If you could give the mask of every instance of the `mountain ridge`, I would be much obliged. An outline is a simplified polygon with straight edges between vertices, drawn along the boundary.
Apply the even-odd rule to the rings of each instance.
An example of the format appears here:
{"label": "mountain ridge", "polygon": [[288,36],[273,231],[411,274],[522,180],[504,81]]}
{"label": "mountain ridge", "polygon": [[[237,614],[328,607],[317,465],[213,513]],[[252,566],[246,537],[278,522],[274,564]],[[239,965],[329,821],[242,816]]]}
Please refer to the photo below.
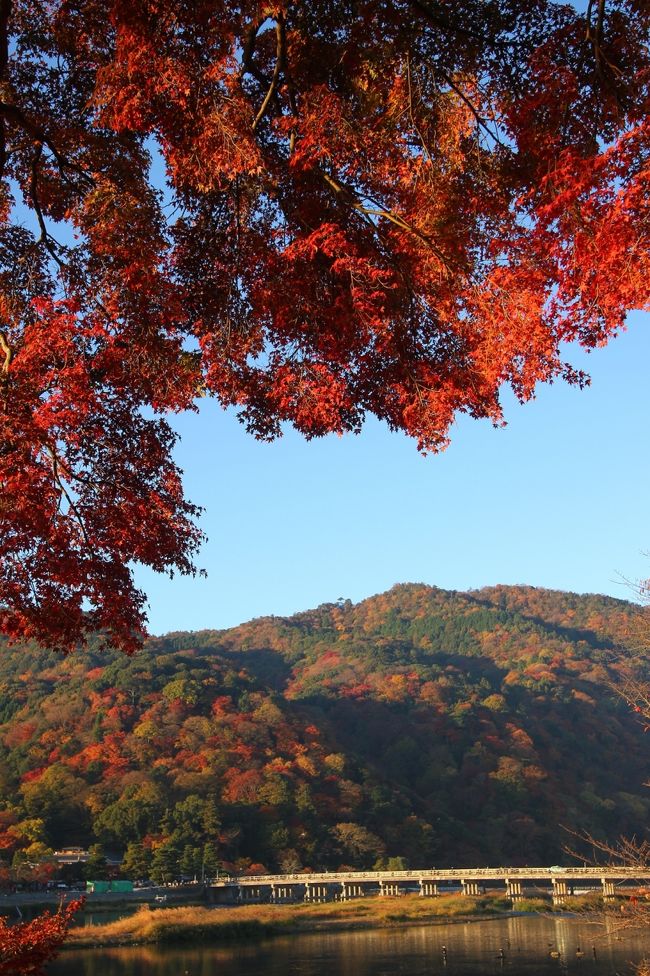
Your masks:
{"label": "mountain ridge", "polygon": [[586,591],[581,593],[523,583],[515,584],[491,584],[466,590],[450,589],[422,582],[400,582],[394,584],[386,590],[363,598],[355,602],[346,598],[341,598],[335,601],[327,601],[314,607],[296,611],[290,614],[261,614],[228,627],[218,628],[201,627],[195,630],[172,630],[150,635],[151,639],[164,639],[180,635],[216,635],[225,634],[260,621],[288,621],[310,616],[318,610],[331,608],[343,605],[361,606],[392,593],[410,589],[442,594],[446,596],[476,598],[482,595],[500,594],[504,591],[540,593],[560,597],[567,597],[576,599],[593,598],[617,606],[637,608],[641,606],[634,601],[596,592]]}
{"label": "mountain ridge", "polygon": [[2,648],[0,666],[0,860],[7,869],[34,844],[97,843],[159,861],[165,852],[178,861],[212,844],[222,862],[243,869],[259,863],[270,870],[368,865],[387,857],[401,857],[410,865],[557,862],[563,857],[558,823],[614,841],[618,832],[641,835],[650,812],[650,797],[644,789],[650,746],[632,715],[609,687],[625,670],[646,676],[647,663],[635,640],[645,612],[636,604],[597,594],[580,595],[525,586],[497,586],[467,592],[447,591],[424,584],[401,584],[359,602],[337,601],[288,617],[262,617],[222,631],[173,632],[152,639],[131,659],[92,643],[88,650],[63,658],[38,648]]}

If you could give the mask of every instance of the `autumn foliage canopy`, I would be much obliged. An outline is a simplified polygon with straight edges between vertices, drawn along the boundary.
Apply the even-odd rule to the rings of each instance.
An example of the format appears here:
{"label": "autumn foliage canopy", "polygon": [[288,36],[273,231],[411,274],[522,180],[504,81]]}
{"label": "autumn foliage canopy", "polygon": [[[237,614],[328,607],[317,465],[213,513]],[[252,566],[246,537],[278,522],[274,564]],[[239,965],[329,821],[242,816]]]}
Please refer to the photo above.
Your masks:
{"label": "autumn foliage canopy", "polygon": [[131,564],[190,573],[200,535],[171,455],[174,437],[164,415],[193,407],[200,394],[234,407],[255,437],[270,438],[288,421],[308,437],[359,429],[368,411],[413,436],[424,451],[441,449],[457,412],[501,422],[499,391],[506,384],[524,401],[542,380],[586,381],[562,360],[563,344],[601,345],[621,327],[628,309],[648,307],[650,191],[649,7],[646,0],[590,0],[586,13],[545,0],[344,0],[265,3],[197,0],[0,0],[0,560],[0,630],[67,649],[98,629],[129,651],[143,628],[143,595],[133,586]]}

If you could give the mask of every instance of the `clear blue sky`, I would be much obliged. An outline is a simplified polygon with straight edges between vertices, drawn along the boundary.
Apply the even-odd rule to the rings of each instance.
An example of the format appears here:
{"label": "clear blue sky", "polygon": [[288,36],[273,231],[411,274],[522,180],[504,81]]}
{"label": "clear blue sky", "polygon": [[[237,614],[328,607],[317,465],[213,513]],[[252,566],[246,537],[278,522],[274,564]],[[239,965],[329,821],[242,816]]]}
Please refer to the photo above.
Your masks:
{"label": "clear blue sky", "polygon": [[306,442],[292,432],[271,445],[254,442],[235,419],[212,403],[204,403],[199,416],[182,416],[177,423],[182,438],[177,450],[190,498],[206,508],[201,523],[209,538],[198,560],[208,579],[165,578],[139,569],[136,577],[150,599],[150,632],[225,627],[265,614],[285,615],[343,597],[356,601],[402,582],[424,582],[445,588],[466,589],[501,583],[516,583],[629,597],[620,577],[637,578],[650,575],[647,511],[650,464],[647,435],[650,316],[637,314],[630,319],[628,332],[589,356],[572,349],[570,361],[589,370],[593,386],[582,391],[559,384],[540,389],[536,400],[522,407],[506,397],[507,428],[496,430],[486,423],[462,418],[454,428],[452,446],[443,454],[422,458],[411,441],[370,420],[361,435]]}

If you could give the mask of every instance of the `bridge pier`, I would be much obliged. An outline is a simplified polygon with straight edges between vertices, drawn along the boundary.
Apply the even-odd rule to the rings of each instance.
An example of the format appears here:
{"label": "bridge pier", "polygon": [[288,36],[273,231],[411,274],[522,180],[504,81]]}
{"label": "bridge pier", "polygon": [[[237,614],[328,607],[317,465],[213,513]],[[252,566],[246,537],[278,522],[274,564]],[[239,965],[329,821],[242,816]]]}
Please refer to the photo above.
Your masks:
{"label": "bridge pier", "polygon": [[419,884],[420,888],[419,892],[420,896],[430,897],[438,895],[438,887],[436,883],[420,879]]}
{"label": "bridge pier", "polygon": [[601,882],[603,889],[603,896],[604,900],[610,900],[615,897],[615,886],[614,882],[602,877]]}
{"label": "bridge pier", "polygon": [[290,884],[279,884],[271,883],[271,901],[275,903],[282,903],[291,902],[295,900],[294,886]]}
{"label": "bridge pier", "polygon": [[505,879],[507,895],[511,900],[514,903],[523,899],[523,890],[521,881],[509,879]]}
{"label": "bridge pier", "polygon": [[328,890],[327,886],[308,882],[305,885],[305,890],[304,899],[306,902],[319,903],[323,903],[327,901]]}
{"label": "bridge pier", "polygon": [[363,887],[362,885],[349,882],[341,882],[341,889],[340,900],[345,901],[355,898],[363,897],[364,893]]}
{"label": "bridge pier", "polygon": [[468,881],[461,878],[462,894],[470,896],[478,896],[480,893],[480,887],[478,881]]}
{"label": "bridge pier", "polygon": [[399,884],[397,882],[387,881],[380,881],[380,896],[387,896],[391,897],[398,896],[400,892]]}
{"label": "bridge pier", "polygon": [[552,880],[553,890],[552,899],[554,905],[564,904],[569,896],[569,887],[567,881],[563,879],[553,878]]}
{"label": "bridge pier", "polygon": [[258,887],[244,886],[240,886],[239,891],[238,900],[242,902],[257,902],[261,901],[261,889]]}

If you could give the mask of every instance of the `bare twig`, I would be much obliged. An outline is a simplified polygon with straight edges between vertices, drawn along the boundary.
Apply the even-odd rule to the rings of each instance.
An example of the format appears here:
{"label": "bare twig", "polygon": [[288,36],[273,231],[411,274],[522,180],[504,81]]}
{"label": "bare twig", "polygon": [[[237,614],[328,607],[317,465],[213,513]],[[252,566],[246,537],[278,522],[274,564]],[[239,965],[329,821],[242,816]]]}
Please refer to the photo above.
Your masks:
{"label": "bare twig", "polygon": [[[585,858],[583,850],[570,846],[564,848],[566,853],[580,861],[589,861],[593,866],[602,867],[604,877],[608,867],[625,867],[630,869],[630,881],[634,881],[634,870],[638,869],[640,874],[646,874],[650,857],[650,842],[624,837],[611,844],[597,839],[587,831],[583,832],[567,830],[581,848],[586,846],[591,853]],[[597,924],[607,924],[609,935],[624,931],[650,927],[650,891],[642,884],[632,890],[624,893],[611,904],[606,900],[601,908],[586,908],[580,912],[581,916]]]}

